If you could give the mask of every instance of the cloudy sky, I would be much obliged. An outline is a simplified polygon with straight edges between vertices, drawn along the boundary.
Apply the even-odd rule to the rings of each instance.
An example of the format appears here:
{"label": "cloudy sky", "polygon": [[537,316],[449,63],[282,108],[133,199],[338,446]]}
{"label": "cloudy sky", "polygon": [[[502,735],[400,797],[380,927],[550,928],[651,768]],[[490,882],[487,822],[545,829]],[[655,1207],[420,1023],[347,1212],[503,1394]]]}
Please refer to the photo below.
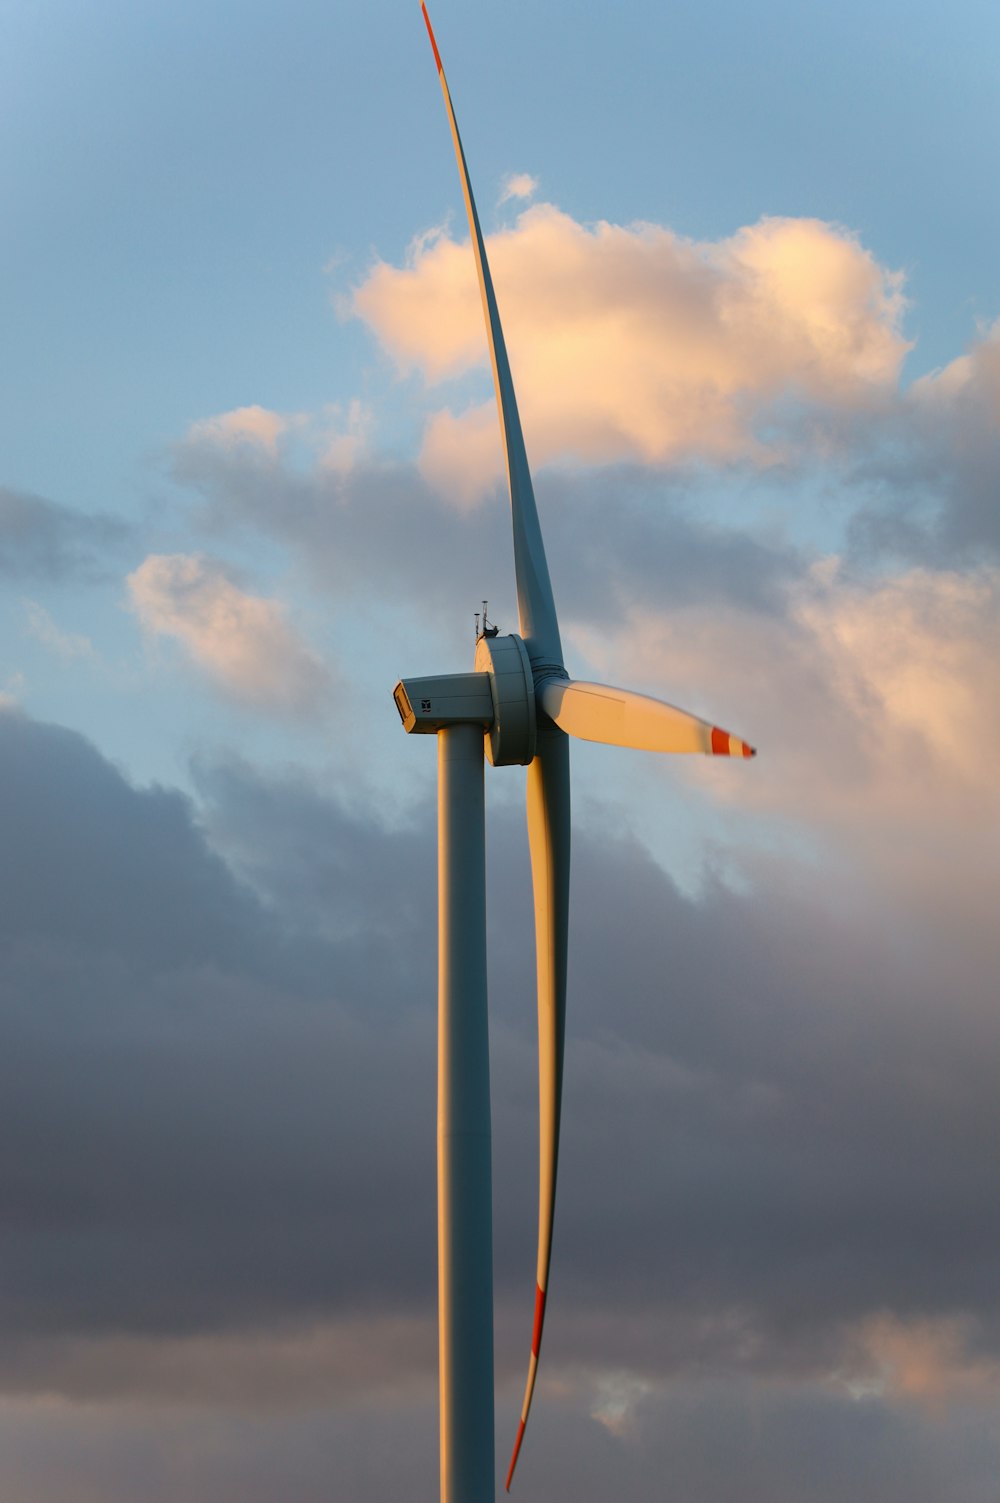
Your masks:
{"label": "cloudy sky", "polygon": [[[488,6],[436,0],[432,11],[488,236],[571,672],[645,688],[729,727],[761,748],[755,764],[719,765],[574,746],[574,893],[563,1163],[543,1372],[515,1487],[526,1503],[667,1498],[702,1503],[993,1503],[1000,1466],[1000,946],[997,935],[1000,702],[1000,201],[995,191],[1000,13],[993,3],[673,6],[628,0],[611,14],[556,0]],[[12,1],[0,19],[0,933],[0,1492],[6,1503],[362,1503],[436,1496],[434,747],[402,735],[390,694],[397,676],[471,667],[473,614],[484,596],[504,630],[516,627],[507,507],[478,299],[446,119],[418,3]],[[521,771],[488,777],[499,1452],[505,1456],[519,1409],[533,1300],[536,1137],[533,974]]]}

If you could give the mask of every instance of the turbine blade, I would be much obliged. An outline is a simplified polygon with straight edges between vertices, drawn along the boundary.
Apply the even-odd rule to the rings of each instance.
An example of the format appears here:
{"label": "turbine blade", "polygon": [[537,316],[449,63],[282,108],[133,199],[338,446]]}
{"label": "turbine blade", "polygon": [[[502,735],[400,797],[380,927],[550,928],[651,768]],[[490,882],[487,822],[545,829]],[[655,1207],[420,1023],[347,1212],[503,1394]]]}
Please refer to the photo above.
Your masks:
{"label": "turbine blade", "polygon": [[568,735],[595,742],[657,752],[698,753],[749,758],[756,755],[756,750],[747,743],[716,726],[674,706],[642,694],[601,684],[578,681],[548,679],[537,686],[537,697],[546,714]]}
{"label": "turbine blade", "polygon": [[546,720],[539,724],[537,754],[527,769],[527,806],[535,916],[539,1046],[539,1212],[535,1312],[527,1381],[521,1415],[506,1482],[509,1491],[532,1401],[543,1327],[551,1256],[559,1139],[564,1055],[570,847],[569,744],[564,734]]}
{"label": "turbine blade", "polygon": [[562,650],[554,601],[509,363],[483,238],[461,139],[440,55],[426,7],[422,0],[422,10],[432,47],[447,110],[475,256],[492,365],[511,498],[514,556],[520,631],[534,669],[563,667]]}

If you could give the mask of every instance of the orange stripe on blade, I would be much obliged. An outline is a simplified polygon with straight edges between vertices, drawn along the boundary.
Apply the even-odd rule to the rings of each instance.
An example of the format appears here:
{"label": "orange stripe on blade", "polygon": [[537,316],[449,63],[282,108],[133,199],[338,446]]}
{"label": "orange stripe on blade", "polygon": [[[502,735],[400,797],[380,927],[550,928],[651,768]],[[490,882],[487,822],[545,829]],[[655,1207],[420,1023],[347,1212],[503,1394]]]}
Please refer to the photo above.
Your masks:
{"label": "orange stripe on blade", "polygon": [[422,1],[421,7],[439,73],[443,73],[443,67],[426,6]]}
{"label": "orange stripe on blade", "polygon": [[713,727],[711,735],[711,750],[713,755],[730,755],[730,740],[729,733],[717,727]]}
{"label": "orange stripe on blade", "polygon": [[538,1357],[545,1308],[546,1294],[540,1287],[536,1285],[536,1301],[531,1349],[534,1356]]}

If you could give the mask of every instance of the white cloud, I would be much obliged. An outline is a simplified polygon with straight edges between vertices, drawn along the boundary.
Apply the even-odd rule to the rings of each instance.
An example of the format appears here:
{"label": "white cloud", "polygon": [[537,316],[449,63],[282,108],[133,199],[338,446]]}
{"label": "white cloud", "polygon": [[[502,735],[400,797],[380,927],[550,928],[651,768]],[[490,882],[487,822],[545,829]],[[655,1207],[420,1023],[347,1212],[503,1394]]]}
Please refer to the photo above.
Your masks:
{"label": "white cloud", "polygon": [[127,579],[132,606],[146,631],[178,640],[192,662],[219,688],[234,699],[256,707],[281,712],[313,713],[324,705],[329,689],[329,673],[309,648],[295,635],[280,601],[247,593],[234,584],[221,564],[202,555],[150,555]]}
{"label": "white cloud", "polygon": [[522,200],[531,198],[538,189],[538,179],[527,173],[508,174],[504,181],[499,202],[502,204],[514,199]]}
{"label": "white cloud", "polygon": [[[604,637],[577,629],[569,635],[590,660],[588,675],[647,689],[748,739],[760,752],[754,763],[733,767],[716,759],[677,758],[669,772],[722,804],[767,817],[771,839],[785,829],[799,830],[822,859],[815,872],[835,905],[885,901],[903,928],[935,937],[933,963],[943,988],[963,963],[990,975],[1000,961],[993,911],[1000,877],[1000,855],[995,836],[1000,809],[993,750],[1000,742],[1000,570],[984,568],[971,573],[917,569],[886,579],[863,582],[842,577],[834,562],[816,568],[788,594],[783,614],[715,603],[634,616],[627,626]],[[759,860],[730,851],[740,870],[759,870]]]}
{"label": "white cloud", "polygon": [[821,574],[797,605],[797,618],[813,637],[833,699],[850,715],[881,784],[881,795],[892,808],[891,783],[910,788],[910,770],[930,771],[977,801],[990,790],[984,746],[997,744],[1000,734],[1000,696],[992,669],[1000,646],[1000,570],[986,569],[970,574],[920,569],[870,585],[841,585],[835,574],[828,582]]}
{"label": "white cloud", "polygon": [[247,447],[272,457],[276,454],[279,439],[289,428],[289,419],[258,405],[251,405],[196,421],[190,426],[186,438],[189,443],[215,445],[231,451],[240,447]]}
{"label": "white cloud", "polygon": [[925,408],[955,409],[963,404],[974,404],[982,408],[994,425],[1000,420],[1000,320],[985,331],[966,354],[953,360],[942,369],[933,372],[914,383],[910,395]]}
{"label": "white cloud", "polygon": [[5,1383],[25,1396],[39,1392],[66,1400],[101,1402],[115,1400],[219,1402],[262,1413],[293,1409],[305,1402],[335,1404],[349,1397],[359,1401],[418,1387],[434,1361],[434,1321],[423,1314],[389,1314],[383,1317],[351,1316],[301,1325],[289,1322],[273,1329],[170,1333],[120,1332],[83,1332],[71,1339],[41,1333],[20,1343],[13,1363],[15,1375],[0,1373],[0,1393]]}
{"label": "white cloud", "polygon": [[[655,224],[585,226],[544,203],[522,212],[514,228],[489,237],[488,245],[531,454],[536,464],[565,457],[590,463],[630,460],[656,464],[692,456],[766,463],[779,451],[759,434],[778,404],[789,399],[848,409],[879,404],[894,392],[907,344],[899,329],[904,306],[900,275],[887,271],[846,230],[817,220],[766,218],[722,241],[697,243]],[[432,385],[485,364],[487,350],[470,248],[438,230],[413,245],[405,267],[379,263],[355,293],[353,306],[403,370],[417,370]],[[485,421],[485,409],[433,419],[423,460],[429,473],[444,476],[447,440],[457,490],[467,491],[470,461],[465,442],[476,443]]]}
{"label": "white cloud", "polygon": [[316,442],[320,452],[320,463],[323,468],[341,473],[351,470],[368,454],[370,438],[374,425],[373,410],[357,398],[348,403],[346,410],[333,403],[325,409]]}
{"label": "white cloud", "polygon": [[92,657],[94,653],[93,644],[86,635],[65,632],[59,628],[47,610],[38,602],[27,599],[24,603],[29,633],[64,660],[70,661]]}
{"label": "white cloud", "polygon": [[358,398],[345,404],[329,403],[316,413],[279,414],[256,405],[201,419],[192,424],[175,448],[182,472],[193,463],[232,463],[243,467],[265,463],[269,474],[282,461],[315,463],[319,469],[345,474],[368,456],[374,425],[373,408]]}
{"label": "white cloud", "polygon": [[937,1412],[953,1402],[972,1401],[994,1405],[1000,1393],[1000,1364],[993,1358],[972,1354],[973,1322],[967,1318],[948,1316],[905,1320],[883,1313],[864,1321],[853,1337],[853,1362],[839,1377],[857,1398],[880,1397],[898,1403],[916,1404]]}
{"label": "white cloud", "polygon": [[835,558],[816,564],[788,594],[784,612],[772,614],[717,603],[633,616],[622,630],[604,638],[579,627],[573,635],[595,666],[620,674],[627,662],[630,679],[702,713],[712,714],[759,747],[761,756],[740,796],[810,821],[905,823],[928,816],[973,826],[1000,801],[987,748],[1000,743],[1000,685],[994,668],[1000,651],[1000,569],[983,568],[970,573],[917,569],[876,581],[846,578]]}
{"label": "white cloud", "polygon": [[651,1384],[646,1380],[626,1371],[617,1371],[600,1375],[596,1381],[596,1394],[591,1410],[591,1417],[617,1438],[623,1438],[631,1432],[635,1426],[637,1406],[651,1392]]}
{"label": "white cloud", "polygon": [[420,471],[431,486],[463,509],[475,504],[483,493],[484,485],[499,480],[503,473],[501,439],[496,406],[492,401],[457,417],[446,408],[434,414],[427,425],[419,461]]}

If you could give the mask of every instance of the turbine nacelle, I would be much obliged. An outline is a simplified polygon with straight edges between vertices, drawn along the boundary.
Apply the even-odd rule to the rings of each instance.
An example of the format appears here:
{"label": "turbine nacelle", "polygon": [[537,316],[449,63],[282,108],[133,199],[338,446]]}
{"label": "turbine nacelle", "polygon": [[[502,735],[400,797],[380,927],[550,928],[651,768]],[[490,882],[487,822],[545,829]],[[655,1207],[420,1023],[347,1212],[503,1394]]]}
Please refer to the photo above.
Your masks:
{"label": "turbine nacelle", "polygon": [[455,723],[478,723],[484,728],[486,755],[493,766],[527,765],[535,758],[537,740],[536,685],[524,640],[516,634],[503,635],[491,632],[478,636],[473,673],[401,679],[394,688],[394,698],[403,726],[408,733],[433,734]]}
{"label": "turbine nacelle", "polygon": [[487,674],[483,672],[401,679],[392,693],[404,728],[408,733],[431,734],[457,724],[481,724],[484,730],[492,725],[494,718],[494,703]]}
{"label": "turbine nacelle", "polygon": [[477,641],[474,671],[470,673],[401,679],[392,693],[405,731],[412,734],[432,734],[456,724],[480,724],[485,734],[485,752],[492,766],[528,765],[536,754],[536,693],[529,660],[523,640],[517,635],[483,635]]}

